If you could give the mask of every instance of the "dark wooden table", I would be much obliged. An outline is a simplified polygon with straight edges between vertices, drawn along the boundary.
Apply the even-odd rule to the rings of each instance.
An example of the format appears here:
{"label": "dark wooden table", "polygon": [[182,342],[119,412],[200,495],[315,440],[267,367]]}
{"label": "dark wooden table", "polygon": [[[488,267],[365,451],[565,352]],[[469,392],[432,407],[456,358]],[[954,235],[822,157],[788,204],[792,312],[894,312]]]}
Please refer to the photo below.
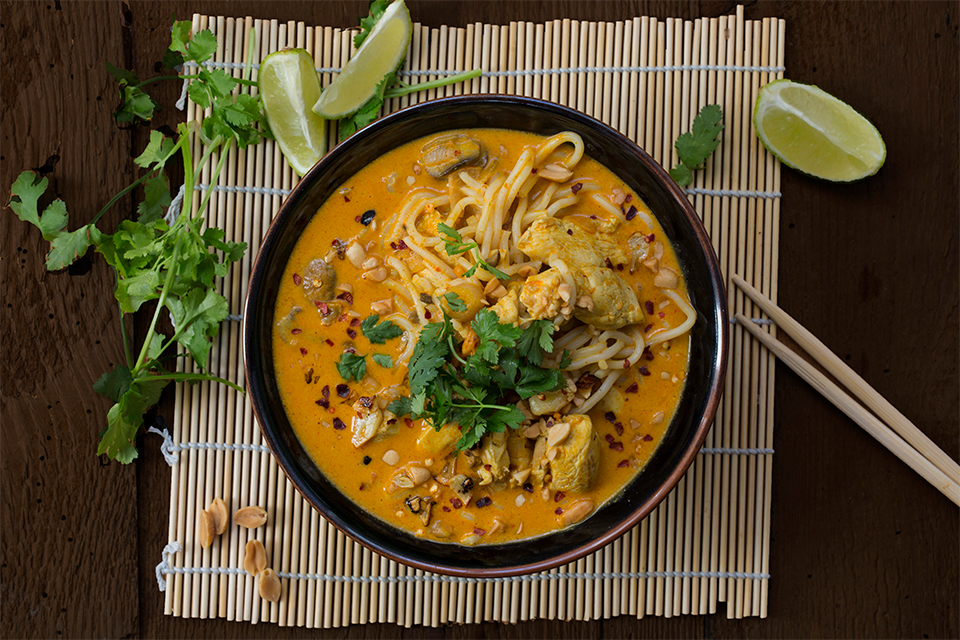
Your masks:
{"label": "dark wooden table", "polygon": [[[109,403],[91,391],[92,382],[123,355],[110,269],[93,253],[70,269],[47,274],[43,265],[45,242],[7,209],[0,214],[2,376],[0,630],[4,637],[388,637],[960,637],[959,510],[783,366],[777,367],[769,618],[732,621],[721,615],[573,623],[542,621],[503,627],[491,625],[403,630],[391,625],[361,626],[327,632],[164,617],[153,571],[166,538],[170,473],[152,439],[140,447],[143,455],[135,465],[103,464],[94,451]],[[824,341],[953,457],[957,459],[960,389],[958,342],[958,119],[958,66],[960,6],[957,2],[758,2],[746,6],[746,18],[781,17],[787,20],[786,62],[789,78],[818,85],[856,107],[876,124],[887,143],[888,159],[879,174],[856,185],[832,185],[783,170],[779,303]],[[172,20],[203,12],[351,27],[365,10],[365,2],[49,2],[2,2],[0,181],[5,192],[21,169],[32,168],[49,177],[79,224],[134,178],[132,158],[145,142],[145,132],[119,129],[111,118],[117,95],[103,60],[133,69],[141,78],[155,76]],[[608,21],[642,15],[689,18],[732,14],[735,2],[461,2],[409,2],[414,18],[431,25],[567,18]],[[107,230],[134,213],[136,202],[126,198],[100,224]],[[157,124],[174,125],[181,114],[169,107]],[[176,99],[176,87],[156,90],[167,107]],[[159,411],[172,416],[172,393],[167,393]]]}

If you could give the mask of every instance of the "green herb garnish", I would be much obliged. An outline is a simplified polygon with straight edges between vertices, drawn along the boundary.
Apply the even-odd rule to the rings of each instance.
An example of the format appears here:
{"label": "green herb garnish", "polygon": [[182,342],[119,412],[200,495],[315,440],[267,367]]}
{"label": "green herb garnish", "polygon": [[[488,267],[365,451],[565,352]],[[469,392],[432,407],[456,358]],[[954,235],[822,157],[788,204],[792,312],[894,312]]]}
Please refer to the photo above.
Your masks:
{"label": "green herb garnish", "polygon": [[372,359],[375,363],[383,367],[388,369],[393,367],[393,362],[392,358],[388,355],[384,354],[373,354]]}
{"label": "green herb garnish", "polygon": [[510,276],[498,270],[481,258],[478,244],[474,241],[464,241],[461,235],[454,229],[446,224],[440,223],[438,229],[443,239],[445,245],[445,249],[448,255],[459,255],[471,250],[476,261],[474,265],[464,273],[464,277],[471,277],[475,272],[478,267],[483,269],[495,277],[502,280],[508,280]]}
{"label": "green herb garnish", "polygon": [[[94,391],[113,400],[97,452],[127,464],[136,458],[135,439],[147,409],[158,402],[163,389],[172,381],[216,380],[242,391],[238,385],[208,374],[168,371],[161,362],[171,345],[178,342],[202,370],[220,324],[228,315],[228,301],[216,291],[215,279],[226,275],[230,265],[241,258],[247,245],[225,241],[222,229],[204,227],[204,214],[212,191],[208,190],[193,214],[195,193],[200,179],[198,171],[215,152],[221,158],[208,180],[215,184],[233,143],[242,148],[257,142],[264,133],[258,127],[264,122],[258,98],[245,93],[231,94],[238,84],[253,85],[249,80],[236,80],[219,71],[208,71],[201,66],[198,74],[171,76],[178,80],[189,79],[188,94],[192,100],[210,110],[198,131],[206,146],[203,154],[196,163],[192,154],[192,129],[181,123],[173,140],[154,130],[144,151],[134,161],[144,171],[140,178],[117,194],[87,224],[69,232],[66,204],[56,199],[40,213],[38,204],[49,183],[31,171],[22,172],[11,187],[10,209],[22,220],[39,228],[44,239],[52,244],[46,259],[47,270],[59,270],[71,264],[93,247],[116,271],[115,297],[119,304],[125,359],[114,370],[103,374],[94,385]],[[150,120],[158,107],[141,87],[162,77],[141,83],[132,73],[107,64],[107,69],[119,82],[121,103],[114,115],[119,123],[136,123]],[[201,65],[216,50],[216,38],[207,29],[190,37],[190,22],[179,22],[173,26],[171,47],[164,59],[166,66],[188,61]],[[136,220],[124,220],[112,234],[102,233],[96,226],[102,215],[123,197],[143,184],[143,195]],[[185,189],[179,215],[169,225],[163,218],[172,201],[165,169],[178,155],[182,159]],[[150,301],[156,301],[148,329],[138,350],[132,350],[123,315],[135,313]],[[157,325],[165,308],[175,329],[172,337],[159,332]]]}
{"label": "green herb garnish", "polygon": [[365,356],[358,355],[350,352],[345,352],[336,364],[336,367],[342,378],[347,381],[354,379],[358,381],[362,380],[366,373],[366,365]]}
{"label": "green herb garnish", "polygon": [[486,309],[479,311],[471,324],[479,339],[476,351],[465,359],[456,352],[453,327],[448,317],[442,322],[426,324],[410,357],[408,379],[412,395],[393,401],[388,409],[399,416],[409,414],[415,419],[423,419],[436,430],[451,422],[460,426],[462,436],[457,445],[457,451],[473,448],[486,433],[502,432],[507,428],[518,428],[526,418],[513,403],[504,403],[503,398],[512,391],[524,400],[535,394],[556,390],[565,386],[565,380],[559,369],[541,368],[543,356],[553,350],[552,331],[546,325],[554,326],[548,321],[537,321],[525,330],[510,324],[501,324],[493,311]]}
{"label": "green herb garnish", "polygon": [[379,315],[370,315],[361,324],[361,331],[370,342],[374,344],[384,344],[387,340],[399,337],[403,334],[403,330],[393,322],[388,320],[379,323]]}
{"label": "green herb garnish", "polygon": [[719,105],[705,105],[694,119],[691,131],[681,134],[674,143],[680,162],[670,171],[670,175],[679,186],[687,186],[693,182],[693,171],[702,169],[704,164],[719,144],[719,134],[724,128],[722,122],[723,114]]}

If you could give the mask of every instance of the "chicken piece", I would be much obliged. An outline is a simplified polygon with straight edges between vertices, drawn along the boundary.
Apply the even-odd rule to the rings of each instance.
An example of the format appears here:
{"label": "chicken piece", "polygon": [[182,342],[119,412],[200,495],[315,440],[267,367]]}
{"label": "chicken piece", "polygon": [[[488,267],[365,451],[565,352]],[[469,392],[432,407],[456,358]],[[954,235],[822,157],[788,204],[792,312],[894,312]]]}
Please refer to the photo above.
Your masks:
{"label": "chicken piece", "polygon": [[[594,308],[578,307],[573,312],[578,319],[604,330],[616,329],[643,321],[643,314],[633,289],[606,264],[625,264],[628,260],[627,255],[610,234],[600,232],[588,233],[576,223],[552,218],[542,218],[535,221],[523,234],[517,244],[518,248],[531,258],[551,264],[560,261],[565,264],[576,285],[575,300],[584,295],[590,296]],[[530,278],[535,279],[549,272],[549,270]],[[524,291],[530,282],[529,278]]]}
{"label": "chicken piece", "polygon": [[360,447],[368,441],[378,441],[397,433],[399,422],[394,414],[386,410],[381,411],[371,397],[361,397],[353,406],[355,413],[351,423],[352,437],[351,441],[355,447]]}
{"label": "chicken piece", "polygon": [[596,476],[599,464],[600,440],[592,425],[591,419],[587,415],[579,414],[566,415],[565,421],[570,424],[570,432],[564,441],[557,446],[557,454],[550,464],[552,478],[552,488],[563,491],[582,492],[587,490]]}
{"label": "chicken piece", "polygon": [[480,485],[488,485],[505,477],[509,470],[510,460],[507,450],[507,439],[505,431],[486,435],[482,438],[480,453],[482,465],[478,469],[478,474],[481,478]]}
{"label": "chicken piece", "polygon": [[[563,312],[563,301],[558,292],[560,287],[565,283],[563,276],[556,268],[550,268],[541,273],[530,276],[523,285],[519,295],[519,301],[523,303],[532,319],[553,319]],[[568,305],[567,311],[571,310]]]}
{"label": "chicken piece", "polygon": [[529,440],[521,431],[514,429],[510,429],[507,435],[507,439],[506,446],[510,461],[510,468],[515,471],[529,468],[532,460],[532,448]]}
{"label": "chicken piece", "polygon": [[461,438],[461,432],[458,426],[452,423],[443,426],[439,431],[428,425],[425,425],[421,434],[417,439],[417,446],[428,454],[438,456],[451,448]]}
{"label": "chicken piece", "polygon": [[565,388],[555,391],[547,392],[531,396],[528,400],[531,412],[535,415],[548,415],[559,411],[565,405],[573,400],[575,392]]}
{"label": "chicken piece", "polygon": [[512,324],[516,326],[519,324],[519,304],[522,285],[516,281],[512,281],[507,284],[507,294],[500,299],[491,309],[498,316],[500,324]]}

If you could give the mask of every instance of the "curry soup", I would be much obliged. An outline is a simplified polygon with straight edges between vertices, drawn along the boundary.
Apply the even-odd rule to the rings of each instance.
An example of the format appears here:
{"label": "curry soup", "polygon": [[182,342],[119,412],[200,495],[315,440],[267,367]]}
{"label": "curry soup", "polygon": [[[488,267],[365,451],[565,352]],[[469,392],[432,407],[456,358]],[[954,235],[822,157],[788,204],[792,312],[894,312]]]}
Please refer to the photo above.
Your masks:
{"label": "curry soup", "polygon": [[[650,211],[612,172],[584,155],[577,136],[545,138],[523,132],[481,129],[424,138],[389,152],[353,176],[322,206],[304,231],[288,262],[275,305],[274,358],[277,380],[291,426],[317,465],[358,507],[413,535],[437,541],[464,544],[502,543],[545,534],[585,519],[639,473],[662,440],[680,398],[686,376],[692,312],[674,251]],[[543,354],[543,369],[563,368],[558,388],[526,397],[508,390],[499,404],[518,408],[523,422],[500,433],[487,432],[473,447],[455,451],[465,437],[457,424],[436,425],[394,412],[396,400],[412,394],[408,371],[421,329],[445,319],[452,334],[449,372],[459,372],[478,346],[477,317],[496,312],[495,320],[521,329],[539,321],[553,331],[553,351]],[[463,243],[458,246],[444,229],[456,229]]]}

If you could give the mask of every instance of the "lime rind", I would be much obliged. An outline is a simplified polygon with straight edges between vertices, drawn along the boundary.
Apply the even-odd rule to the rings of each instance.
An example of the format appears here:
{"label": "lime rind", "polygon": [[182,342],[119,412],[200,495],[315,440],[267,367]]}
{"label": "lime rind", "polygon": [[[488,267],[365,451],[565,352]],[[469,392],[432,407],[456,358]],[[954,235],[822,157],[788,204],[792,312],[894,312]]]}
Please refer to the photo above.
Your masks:
{"label": "lime rind", "polygon": [[312,56],[305,49],[283,49],[267,56],[261,63],[258,78],[258,85],[267,118],[272,132],[288,164],[302,177],[326,152],[326,121],[312,111],[311,107],[320,96],[319,80]]}
{"label": "lime rind", "polygon": [[313,108],[314,112],[326,119],[340,119],[357,111],[373,97],[384,78],[398,69],[405,57],[412,37],[412,23],[408,9],[402,0],[396,0],[390,4],[359,48],[341,70],[340,74],[326,87]]}
{"label": "lime rind", "polygon": [[753,115],[754,128],[763,146],[784,164],[807,175],[836,182],[852,182],[874,174],[883,166],[886,156],[886,148],[881,135],[874,125],[849,105],[817,87],[786,80],[777,80],[760,89]]}

